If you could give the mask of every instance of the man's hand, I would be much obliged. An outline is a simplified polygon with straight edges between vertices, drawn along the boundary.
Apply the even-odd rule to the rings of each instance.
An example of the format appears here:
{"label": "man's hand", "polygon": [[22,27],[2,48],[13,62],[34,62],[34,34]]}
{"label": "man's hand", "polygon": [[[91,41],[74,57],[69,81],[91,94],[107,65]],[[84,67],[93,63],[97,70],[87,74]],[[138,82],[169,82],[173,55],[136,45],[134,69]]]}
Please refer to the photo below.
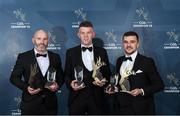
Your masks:
{"label": "man's hand", "polygon": [[115,85],[113,90],[110,84],[106,87],[105,92],[105,93],[112,94],[116,94],[114,93],[118,92],[118,89]]}
{"label": "man's hand", "polygon": [[28,92],[32,95],[39,93],[41,90],[40,88],[34,89],[29,86],[28,87]]}
{"label": "man's hand", "polygon": [[80,85],[77,84],[77,80],[73,80],[71,83],[71,86],[74,91],[77,91],[86,87],[84,85],[83,83]]}
{"label": "man's hand", "polygon": [[49,86],[45,86],[45,88],[46,88],[53,92],[57,91],[59,89],[59,85],[55,82],[53,82],[53,84]]}
{"label": "man's hand", "polygon": [[96,77],[94,82],[93,80],[93,84],[100,87],[104,86],[106,82],[107,82],[105,78],[104,78],[101,80],[100,80],[97,78]]}
{"label": "man's hand", "polygon": [[130,93],[131,95],[136,97],[137,96],[141,94],[142,94],[142,90],[138,88],[131,90]]}

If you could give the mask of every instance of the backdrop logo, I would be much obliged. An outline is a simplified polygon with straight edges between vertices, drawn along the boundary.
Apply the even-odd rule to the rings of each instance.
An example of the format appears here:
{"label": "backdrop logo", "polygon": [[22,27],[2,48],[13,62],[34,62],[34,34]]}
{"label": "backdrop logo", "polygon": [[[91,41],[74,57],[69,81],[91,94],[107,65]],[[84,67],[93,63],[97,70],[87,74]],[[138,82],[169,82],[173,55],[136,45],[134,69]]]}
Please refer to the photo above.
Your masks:
{"label": "backdrop logo", "polygon": [[133,23],[133,27],[152,27],[152,22],[149,21],[148,17],[148,13],[145,9],[144,7],[139,7],[141,8],[136,9],[135,13],[136,11],[136,17],[134,22]]}
{"label": "backdrop logo", "polygon": [[61,48],[60,42],[59,44],[57,41],[57,40],[56,36],[53,31],[48,31],[49,41],[48,48],[46,49],[51,50],[60,50]]}
{"label": "backdrop logo", "polygon": [[30,28],[30,22],[29,24],[26,20],[26,15],[23,11],[22,8],[18,8],[20,9],[13,10],[13,12],[14,18],[15,16],[18,21],[16,22],[11,23],[11,28]]}
{"label": "backdrop logo", "polygon": [[83,21],[87,20],[87,15],[83,8],[78,8],[80,9],[74,10],[74,14],[78,20],[79,21],[73,22],[72,23],[72,28],[78,28],[81,21]]}
{"label": "backdrop logo", "polygon": [[180,47],[179,38],[179,34],[175,31],[177,30],[173,29],[171,30],[166,32],[166,36],[167,35],[169,39],[167,43],[164,44],[164,49],[179,49],[180,48],[179,45]]}
{"label": "backdrop logo", "polygon": [[105,38],[107,38],[107,43],[104,44],[104,48],[107,49],[121,49],[121,44],[118,44],[117,41],[118,37],[116,33],[115,35],[113,28],[112,30],[105,32]]}
{"label": "backdrop logo", "polygon": [[21,110],[19,109],[21,101],[21,97],[19,95],[18,97],[14,97],[14,101],[16,104],[16,106],[17,108],[11,111],[11,115],[21,115]]}
{"label": "backdrop logo", "polygon": [[21,8],[16,10],[15,11],[14,9],[13,14],[15,14],[16,18],[24,22],[27,20],[25,18],[26,16],[25,12],[24,14]]}
{"label": "backdrop logo", "polygon": [[175,73],[171,73],[166,76],[166,77],[168,81],[169,85],[170,86],[166,86],[164,90],[165,93],[180,93],[179,80],[180,79],[176,78],[176,74]]}

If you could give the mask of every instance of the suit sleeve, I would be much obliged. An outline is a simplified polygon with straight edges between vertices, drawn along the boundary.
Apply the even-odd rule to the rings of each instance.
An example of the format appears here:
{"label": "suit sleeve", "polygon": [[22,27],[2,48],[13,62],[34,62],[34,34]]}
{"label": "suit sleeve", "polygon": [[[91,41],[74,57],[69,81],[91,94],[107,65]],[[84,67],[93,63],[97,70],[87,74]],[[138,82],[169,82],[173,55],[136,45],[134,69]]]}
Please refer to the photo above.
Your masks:
{"label": "suit sleeve", "polygon": [[22,78],[24,71],[23,64],[22,60],[23,62],[22,56],[23,55],[19,54],[15,65],[11,74],[10,81],[11,83],[20,89],[24,91],[26,91],[28,86],[28,84],[23,81]]}
{"label": "suit sleeve", "polygon": [[71,69],[72,65],[71,60],[70,50],[67,50],[66,55],[65,68],[65,80],[66,84],[69,89],[72,88],[70,86],[72,79],[72,73]]}
{"label": "suit sleeve", "polygon": [[[121,79],[120,72],[120,56],[116,61],[116,73],[120,74],[119,75],[118,82],[119,83],[120,79]],[[121,89],[120,86],[121,85],[117,84],[118,89]]]}
{"label": "suit sleeve", "polygon": [[63,84],[64,82],[64,76],[62,66],[61,59],[59,55],[57,55],[57,59],[58,57],[57,62],[57,68],[58,66],[57,71],[57,82],[60,88]]}
{"label": "suit sleeve", "polygon": [[148,86],[144,88],[143,89],[146,97],[147,94],[148,95],[152,94],[161,90],[163,90],[164,86],[164,84],[156,68],[154,61],[151,59],[150,59],[147,64],[148,64],[147,75],[150,81],[150,82],[149,86]]}
{"label": "suit sleeve", "polygon": [[120,74],[119,73],[120,68],[119,64],[120,66],[119,61],[120,63],[119,59],[119,57],[116,62],[116,73]]}
{"label": "suit sleeve", "polygon": [[105,77],[108,81],[109,82],[110,81],[110,77],[111,73],[110,68],[108,57],[106,50],[104,50],[104,56],[106,64],[103,70],[104,70],[104,73]]}

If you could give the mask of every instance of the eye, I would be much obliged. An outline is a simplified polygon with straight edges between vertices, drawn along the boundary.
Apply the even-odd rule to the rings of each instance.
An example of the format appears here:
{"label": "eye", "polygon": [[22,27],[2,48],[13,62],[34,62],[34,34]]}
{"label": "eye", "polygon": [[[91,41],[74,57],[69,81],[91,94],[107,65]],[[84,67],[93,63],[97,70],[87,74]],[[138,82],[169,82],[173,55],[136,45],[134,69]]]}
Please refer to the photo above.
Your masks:
{"label": "eye", "polygon": [[129,42],[127,41],[123,41],[123,43],[127,44]]}
{"label": "eye", "polygon": [[136,42],[135,40],[133,40],[129,42],[133,43],[137,43]]}

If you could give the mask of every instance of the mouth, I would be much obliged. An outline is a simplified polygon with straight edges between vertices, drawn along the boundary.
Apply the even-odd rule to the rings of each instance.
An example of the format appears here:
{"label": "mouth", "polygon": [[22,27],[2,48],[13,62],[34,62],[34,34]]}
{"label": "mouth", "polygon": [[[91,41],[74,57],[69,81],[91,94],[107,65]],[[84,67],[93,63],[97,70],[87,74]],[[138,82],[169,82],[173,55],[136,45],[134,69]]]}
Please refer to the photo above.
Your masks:
{"label": "mouth", "polygon": [[131,47],[127,47],[126,50],[132,50],[132,48]]}
{"label": "mouth", "polygon": [[44,44],[40,44],[37,46],[44,47],[46,46]]}

